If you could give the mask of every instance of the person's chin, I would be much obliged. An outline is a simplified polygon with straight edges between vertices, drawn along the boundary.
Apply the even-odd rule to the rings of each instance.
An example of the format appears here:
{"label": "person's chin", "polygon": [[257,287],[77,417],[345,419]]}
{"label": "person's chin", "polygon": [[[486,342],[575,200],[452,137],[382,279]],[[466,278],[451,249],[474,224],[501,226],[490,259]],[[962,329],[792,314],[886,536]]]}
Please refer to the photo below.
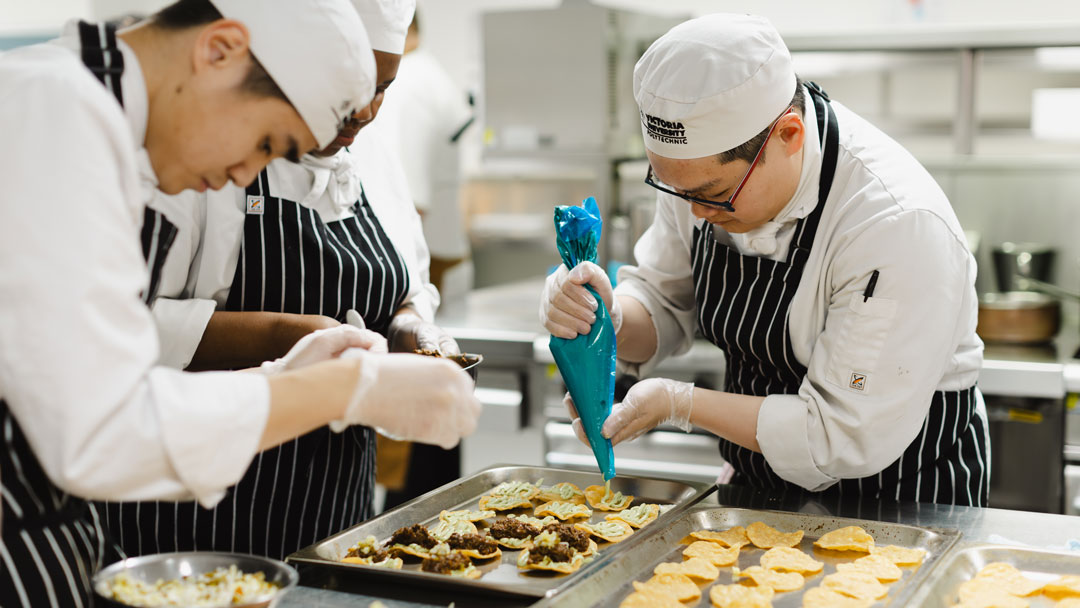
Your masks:
{"label": "person's chin", "polygon": [[719,227],[729,233],[742,233],[750,231],[753,227],[742,223],[732,218],[717,218],[708,222],[713,225]]}

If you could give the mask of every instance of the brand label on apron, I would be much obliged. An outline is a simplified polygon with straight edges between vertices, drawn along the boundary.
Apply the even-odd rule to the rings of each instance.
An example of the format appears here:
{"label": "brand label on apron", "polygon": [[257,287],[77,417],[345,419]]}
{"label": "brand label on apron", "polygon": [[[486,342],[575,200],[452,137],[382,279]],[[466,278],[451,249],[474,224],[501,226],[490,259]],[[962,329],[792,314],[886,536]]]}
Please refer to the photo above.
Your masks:
{"label": "brand label on apron", "polygon": [[264,204],[264,197],[257,195],[248,195],[246,198],[246,202],[247,214],[256,215],[263,215],[265,207]]}

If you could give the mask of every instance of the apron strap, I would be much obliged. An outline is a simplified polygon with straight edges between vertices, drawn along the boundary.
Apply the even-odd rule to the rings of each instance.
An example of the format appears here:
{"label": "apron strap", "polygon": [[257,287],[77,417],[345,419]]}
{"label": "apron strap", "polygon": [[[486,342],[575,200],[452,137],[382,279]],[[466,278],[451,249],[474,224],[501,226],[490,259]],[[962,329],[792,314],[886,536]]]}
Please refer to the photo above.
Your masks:
{"label": "apron strap", "polygon": [[822,161],[819,179],[818,202],[812,212],[802,221],[789,252],[787,263],[801,267],[809,255],[826,202],[830,193],[838,158],[838,123],[828,97],[816,83],[808,82],[806,86],[810,94],[809,101],[814,104],[819,136],[822,152]]}
{"label": "apron strap", "polygon": [[93,73],[97,79],[113,93],[119,103],[123,107],[123,96],[121,84],[121,79],[124,69],[123,57],[117,45],[116,32],[115,26],[110,24],[98,25],[80,21],[78,25],[81,47],[81,57],[84,64]]}

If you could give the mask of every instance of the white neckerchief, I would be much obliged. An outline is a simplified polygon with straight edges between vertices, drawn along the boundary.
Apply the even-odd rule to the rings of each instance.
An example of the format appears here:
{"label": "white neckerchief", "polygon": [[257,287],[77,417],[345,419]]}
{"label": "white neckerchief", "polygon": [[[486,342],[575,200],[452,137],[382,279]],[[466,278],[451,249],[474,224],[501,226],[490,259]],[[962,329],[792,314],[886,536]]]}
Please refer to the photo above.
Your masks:
{"label": "white neckerchief", "polygon": [[349,208],[361,197],[362,187],[359,173],[346,150],[343,149],[331,157],[318,157],[305,154],[300,163],[312,173],[313,179],[310,191],[299,204],[306,207],[313,207],[322,195],[326,192],[335,212],[341,212]]}
{"label": "white neckerchief", "polygon": [[778,239],[782,239],[791,230],[783,230],[784,234],[780,234],[783,228],[793,228],[796,221],[807,216],[815,207],[817,203],[822,152],[818,137],[818,129],[813,99],[807,93],[805,115],[803,120],[805,128],[802,165],[799,183],[795,193],[790,200],[775,218],[759,227],[745,233],[730,235],[734,243],[740,251],[753,252],[762,256],[771,256],[777,252],[779,246]]}

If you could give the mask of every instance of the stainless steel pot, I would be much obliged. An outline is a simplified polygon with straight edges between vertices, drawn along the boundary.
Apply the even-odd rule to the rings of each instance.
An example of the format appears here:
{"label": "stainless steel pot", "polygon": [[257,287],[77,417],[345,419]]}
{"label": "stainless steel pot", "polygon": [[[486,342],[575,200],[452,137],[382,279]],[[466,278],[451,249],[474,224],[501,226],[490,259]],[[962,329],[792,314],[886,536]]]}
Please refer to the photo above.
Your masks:
{"label": "stainless steel pot", "polygon": [[1009,292],[1024,288],[1017,286],[1017,277],[1037,280],[1046,282],[1050,281],[1056,252],[1051,246],[1035,243],[1020,243],[1006,242],[993,249],[992,256],[999,292]]}
{"label": "stainless steel pot", "polygon": [[1061,307],[1058,299],[1042,293],[1025,291],[987,293],[980,298],[979,306],[977,332],[984,341],[1020,344],[1035,344],[1049,341],[1055,336],[1060,328]]}

